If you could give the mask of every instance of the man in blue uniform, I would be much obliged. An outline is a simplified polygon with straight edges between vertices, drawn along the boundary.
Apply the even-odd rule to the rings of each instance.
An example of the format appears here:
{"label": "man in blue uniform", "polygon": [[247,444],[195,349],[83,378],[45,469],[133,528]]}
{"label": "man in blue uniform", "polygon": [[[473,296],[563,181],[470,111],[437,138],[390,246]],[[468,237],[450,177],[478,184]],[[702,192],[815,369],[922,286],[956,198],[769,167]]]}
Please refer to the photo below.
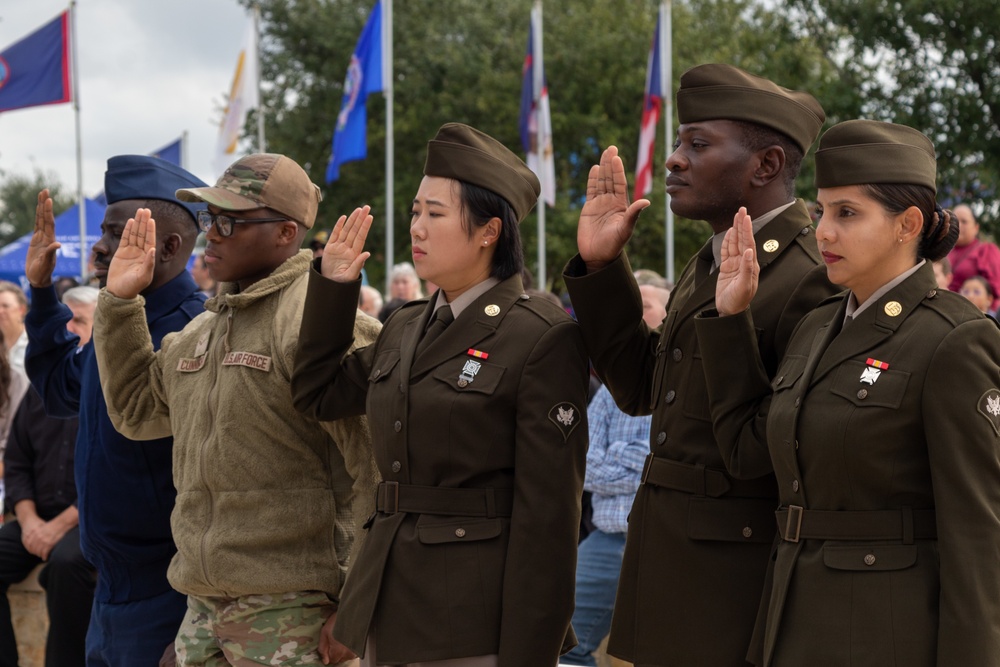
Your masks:
{"label": "man in blue uniform", "polygon": [[[35,231],[28,252],[25,272],[31,287],[32,307],[25,323],[29,338],[26,367],[33,385],[43,397],[49,415],[80,418],[75,463],[82,552],[99,572],[87,642],[87,667],[130,667],[155,665],[167,647],[171,646],[186,609],[185,597],[170,588],[165,574],[175,550],[168,520],[176,498],[172,481],[171,438],[137,443],[118,434],[108,418],[92,342],[77,351],[77,338],[65,329],[73,313],[57,299],[51,278],[59,243],[55,242],[51,199],[45,189],[38,196]],[[153,281],[144,292],[147,324],[157,349],[164,335],[181,329],[203,310],[204,299],[185,267],[199,234],[195,218],[198,205],[182,204],[174,196],[176,189],[206,185],[193,175],[163,160],[142,156],[119,156],[109,159],[104,186],[109,204],[101,227],[102,235],[92,249],[99,285],[105,286],[107,268],[117,249],[126,222],[141,206],[152,210],[160,227]]]}

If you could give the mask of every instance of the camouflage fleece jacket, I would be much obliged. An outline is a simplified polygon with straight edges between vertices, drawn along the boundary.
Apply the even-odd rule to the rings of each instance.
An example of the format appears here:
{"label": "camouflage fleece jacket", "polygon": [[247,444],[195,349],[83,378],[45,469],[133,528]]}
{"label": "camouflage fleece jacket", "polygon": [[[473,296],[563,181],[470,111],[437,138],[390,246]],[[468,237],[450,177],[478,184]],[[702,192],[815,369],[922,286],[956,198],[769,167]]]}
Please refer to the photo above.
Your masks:
{"label": "camouflage fleece jacket", "polygon": [[[167,573],[172,587],[188,595],[231,597],[297,591],[322,591],[336,598],[344,578],[358,520],[369,514],[376,472],[371,458],[370,437],[364,417],[325,423],[303,416],[293,408],[289,386],[307,282],[310,252],[302,251],[240,294],[235,284],[224,284],[219,295],[206,303],[206,311],[179,332],[164,337],[160,351],[154,352],[144,317],[142,296],[126,301],[102,290],[95,320],[96,353],[111,422],[123,434],[137,441],[174,435],[173,476],[178,493],[170,524],[178,550]],[[356,344],[366,345],[376,339],[379,323],[359,315],[355,330]]]}

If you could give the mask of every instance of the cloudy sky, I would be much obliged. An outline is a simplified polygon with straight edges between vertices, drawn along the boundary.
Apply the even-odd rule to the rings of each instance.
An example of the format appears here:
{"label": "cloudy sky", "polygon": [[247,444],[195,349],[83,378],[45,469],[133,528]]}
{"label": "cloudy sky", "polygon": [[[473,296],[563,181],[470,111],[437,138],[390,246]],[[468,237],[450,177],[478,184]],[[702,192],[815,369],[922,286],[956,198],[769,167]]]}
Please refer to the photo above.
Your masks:
{"label": "cloudy sky", "polygon": [[[103,174],[107,158],[117,154],[149,154],[188,132],[186,168],[210,183],[218,176],[212,164],[221,111],[247,30],[250,15],[234,0],[79,0],[77,7],[77,52],[79,63],[84,194],[90,196],[103,189]],[[53,173],[72,192],[76,186],[74,113],[71,104],[14,110],[0,114],[0,171],[30,175],[36,168]],[[69,6],[65,0],[0,1],[0,51],[48,22]]]}

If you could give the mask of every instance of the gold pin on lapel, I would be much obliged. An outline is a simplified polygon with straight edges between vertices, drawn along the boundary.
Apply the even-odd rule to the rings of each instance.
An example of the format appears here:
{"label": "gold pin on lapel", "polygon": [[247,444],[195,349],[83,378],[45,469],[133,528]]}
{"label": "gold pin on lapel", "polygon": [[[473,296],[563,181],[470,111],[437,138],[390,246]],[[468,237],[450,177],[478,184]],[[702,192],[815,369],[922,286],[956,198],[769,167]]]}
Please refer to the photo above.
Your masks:
{"label": "gold pin on lapel", "polygon": [[779,246],[779,241],[772,239],[764,241],[763,248],[765,252],[772,253],[778,250]]}
{"label": "gold pin on lapel", "polygon": [[893,317],[900,315],[902,311],[902,307],[900,303],[896,301],[891,301],[886,303],[884,307],[884,311],[888,316]]}
{"label": "gold pin on lapel", "polygon": [[493,317],[499,315],[500,311],[500,307],[494,304],[489,304],[491,305],[486,306],[484,310],[486,315]]}

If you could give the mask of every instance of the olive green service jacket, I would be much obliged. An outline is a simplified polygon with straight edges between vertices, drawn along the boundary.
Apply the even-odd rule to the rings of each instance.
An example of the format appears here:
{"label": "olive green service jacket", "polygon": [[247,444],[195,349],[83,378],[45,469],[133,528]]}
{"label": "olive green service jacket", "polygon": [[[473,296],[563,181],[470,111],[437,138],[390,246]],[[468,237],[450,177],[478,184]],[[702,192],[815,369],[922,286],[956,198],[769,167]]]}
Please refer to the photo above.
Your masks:
{"label": "olive green service jacket", "polygon": [[762,371],[734,374],[728,365],[752,369],[757,366],[751,317],[698,317],[698,334],[704,350],[725,350],[728,364],[706,364],[714,415],[720,426],[720,444],[736,458],[759,457],[764,440],[774,463],[783,509],[778,515],[781,534],[773,567],[773,587],[760,623],[766,622],[765,664],[777,667],[1000,666],[1000,330],[961,296],[938,289],[929,262],[866,309],[841,331],[848,294],[827,301],[801,323],[772,382]]}
{"label": "olive green service jacket", "polygon": [[524,295],[519,276],[505,280],[474,301],[427,349],[416,355],[417,344],[431,316],[433,301],[421,300],[405,305],[388,319],[376,343],[348,355],[359,284],[337,284],[312,270],[293,381],[295,404],[307,413],[327,419],[368,411],[377,467],[383,476],[376,513],[344,587],[334,633],[338,640],[362,655],[369,631],[374,632],[377,662],[390,664],[498,654],[500,667],[554,667],[561,653],[576,644],[570,624],[574,606],[576,550],[588,431],[585,412],[588,388],[587,356],[578,326],[559,306]]}
{"label": "olive green service jacket", "polygon": [[[653,414],[650,445],[653,456],[633,504],[608,651],[641,666],[649,665],[735,667],[744,665],[757,612],[775,528],[776,488],[769,464],[733,470],[738,479],[728,473],[714,436],[700,351],[693,323],[694,315],[714,304],[717,273],[710,274],[711,242],[686,266],[671,297],[664,323],[653,332],[643,324],[641,299],[625,257],[588,276],[579,256],[570,262],[564,275],[593,362],[621,408],[629,414]],[[825,276],[807,210],[800,200],[765,225],[756,235],[761,268],[758,292],[752,304],[760,352],[769,375],[773,373],[798,320],[834,291]],[[744,371],[739,365],[732,365],[733,375]]]}

